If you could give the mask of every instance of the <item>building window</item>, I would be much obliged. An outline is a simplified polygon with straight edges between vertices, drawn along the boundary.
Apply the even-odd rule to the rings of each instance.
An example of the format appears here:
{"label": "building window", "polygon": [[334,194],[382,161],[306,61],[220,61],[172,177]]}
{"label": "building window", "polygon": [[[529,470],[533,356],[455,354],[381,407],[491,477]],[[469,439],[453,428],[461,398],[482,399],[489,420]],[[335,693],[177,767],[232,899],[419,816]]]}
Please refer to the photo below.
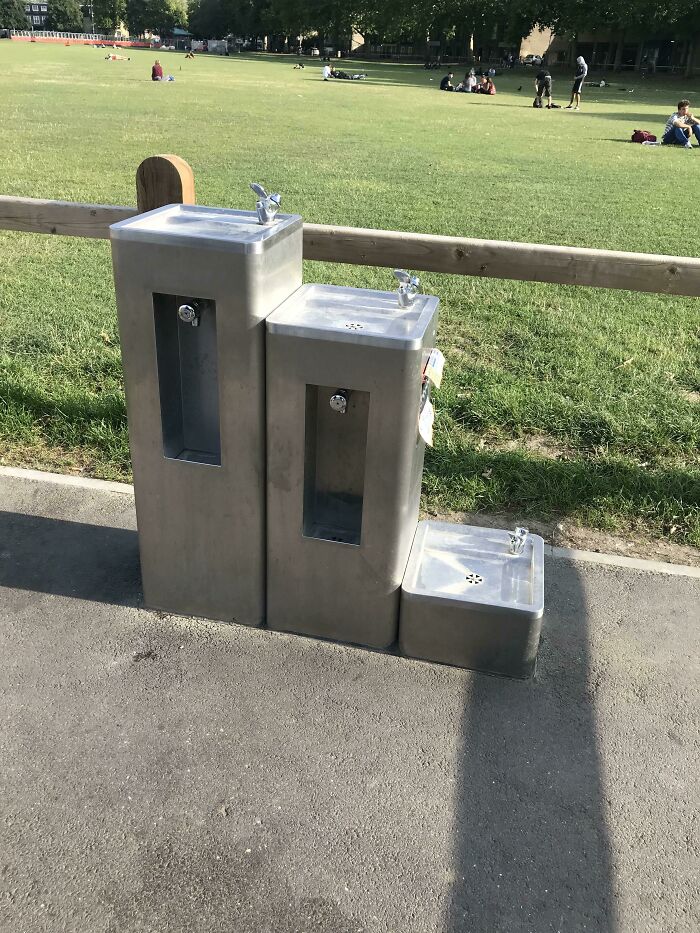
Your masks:
{"label": "building window", "polygon": [[33,14],[32,19],[34,25],[40,25],[41,23],[41,17]]}
{"label": "building window", "polygon": [[32,10],[38,12],[39,10],[39,5],[37,4],[32,4]]}

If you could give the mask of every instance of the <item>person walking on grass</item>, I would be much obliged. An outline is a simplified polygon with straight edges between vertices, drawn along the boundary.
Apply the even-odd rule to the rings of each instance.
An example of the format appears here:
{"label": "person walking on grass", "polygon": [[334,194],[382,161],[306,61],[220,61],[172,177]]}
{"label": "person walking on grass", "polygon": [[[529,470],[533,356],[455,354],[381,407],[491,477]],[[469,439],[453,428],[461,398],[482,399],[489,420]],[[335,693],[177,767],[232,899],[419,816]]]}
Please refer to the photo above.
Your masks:
{"label": "person walking on grass", "polygon": [[692,149],[691,137],[694,135],[700,147],[700,119],[694,117],[690,111],[690,102],[686,99],[678,101],[678,110],[670,116],[666,124],[662,140],[662,144],[678,144],[687,149]]}
{"label": "person walking on grass", "polygon": [[577,68],[573,85],[570,104],[565,109],[573,109],[577,112],[580,108],[581,92],[583,84],[588,72],[588,66],[583,56],[578,56],[577,61]]}
{"label": "person walking on grass", "polygon": [[552,79],[548,69],[543,64],[536,76],[535,81],[537,107],[542,107],[542,99],[546,94],[547,100],[547,109],[552,109]]}

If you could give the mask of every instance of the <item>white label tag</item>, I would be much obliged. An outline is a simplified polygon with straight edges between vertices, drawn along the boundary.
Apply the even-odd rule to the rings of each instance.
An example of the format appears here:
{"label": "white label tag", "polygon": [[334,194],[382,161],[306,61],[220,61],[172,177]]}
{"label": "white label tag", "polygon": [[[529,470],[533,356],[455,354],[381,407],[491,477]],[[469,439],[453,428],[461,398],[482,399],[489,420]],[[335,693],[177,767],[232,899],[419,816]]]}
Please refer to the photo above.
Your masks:
{"label": "white label tag", "polygon": [[427,362],[424,369],[424,374],[436,388],[440,387],[442,380],[445,361],[444,355],[439,349],[435,348],[431,351]]}
{"label": "white label tag", "polygon": [[433,429],[435,414],[431,400],[428,397],[420,413],[418,429],[420,435],[427,445],[433,447]]}

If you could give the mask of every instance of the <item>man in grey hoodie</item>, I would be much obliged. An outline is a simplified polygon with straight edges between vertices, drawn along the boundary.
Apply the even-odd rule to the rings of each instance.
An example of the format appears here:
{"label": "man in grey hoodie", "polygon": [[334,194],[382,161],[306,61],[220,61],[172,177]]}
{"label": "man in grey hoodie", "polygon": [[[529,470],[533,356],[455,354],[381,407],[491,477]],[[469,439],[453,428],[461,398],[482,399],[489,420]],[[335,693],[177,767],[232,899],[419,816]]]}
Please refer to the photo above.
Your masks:
{"label": "man in grey hoodie", "polygon": [[583,56],[578,56],[577,61],[577,68],[573,85],[570,104],[565,109],[573,109],[578,111],[580,103],[582,86],[588,72],[588,66]]}

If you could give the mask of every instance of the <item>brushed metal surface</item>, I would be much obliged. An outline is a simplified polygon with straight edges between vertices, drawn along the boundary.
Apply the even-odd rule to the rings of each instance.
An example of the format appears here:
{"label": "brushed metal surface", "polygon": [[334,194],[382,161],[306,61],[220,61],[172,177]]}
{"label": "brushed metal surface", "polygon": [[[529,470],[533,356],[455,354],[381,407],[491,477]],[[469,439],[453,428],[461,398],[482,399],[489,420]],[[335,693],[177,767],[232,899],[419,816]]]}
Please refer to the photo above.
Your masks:
{"label": "brushed metal surface", "polygon": [[[382,314],[401,315],[394,294],[376,293],[377,300],[359,290],[305,285],[268,320],[267,352],[268,500],[268,626],[275,629],[341,640],[373,647],[386,647],[396,640],[400,588],[418,517],[424,449],[417,430],[425,349],[434,345],[438,300],[429,297],[419,325],[389,340],[393,322],[380,320]],[[355,392],[367,408],[366,429],[351,419],[346,423],[357,447],[366,435],[365,449],[349,456],[347,444],[333,442],[334,433],[343,430],[345,415],[330,410],[331,393],[341,388],[349,391],[349,408]],[[333,457],[342,482],[331,486],[339,509],[328,508],[323,523],[323,498],[320,503],[318,528],[304,521],[305,504],[309,518],[309,484],[323,493],[333,472]],[[360,543],[345,542],[349,514],[341,507],[359,496],[358,479],[362,475]],[[315,308],[304,328],[303,296],[310,291]],[[309,446],[316,448],[315,466],[327,479],[310,476]],[[354,323],[367,325],[350,334],[342,324],[349,309]],[[315,391],[321,417],[309,418],[308,401]],[[319,290],[326,296],[322,327],[318,327]],[[306,427],[314,424],[315,438],[306,437]],[[334,520],[339,540],[333,540]]]}
{"label": "brushed metal surface", "polygon": [[[257,251],[241,251],[235,239],[237,218],[244,213],[242,234],[249,243],[251,212],[232,212],[225,232],[226,212],[217,211],[213,236],[189,235],[186,221],[173,222],[153,241],[143,240],[143,218],[136,218],[137,237],[130,239],[128,222],[120,224],[112,248],[126,393],[145,605],[171,612],[260,626],[265,614],[265,317],[300,286],[302,247],[301,218],[281,229],[280,238],[268,233]],[[216,343],[221,465],[164,456],[153,294],[180,296],[212,302],[216,311]],[[201,211],[193,215],[199,224]]]}
{"label": "brushed metal surface", "polygon": [[211,301],[197,301],[197,326],[193,326],[189,320],[183,320],[179,309],[183,306],[179,296],[156,294],[154,298],[154,316],[164,456],[175,458],[184,458],[220,465],[220,427],[218,385],[218,370],[215,303]]}
{"label": "brushed metal surface", "polygon": [[529,533],[522,554],[509,553],[509,532],[504,530],[433,521],[421,521],[418,526],[402,586],[399,633],[400,651],[407,656],[518,678],[530,677],[535,667],[544,608],[544,543],[541,537]]}

